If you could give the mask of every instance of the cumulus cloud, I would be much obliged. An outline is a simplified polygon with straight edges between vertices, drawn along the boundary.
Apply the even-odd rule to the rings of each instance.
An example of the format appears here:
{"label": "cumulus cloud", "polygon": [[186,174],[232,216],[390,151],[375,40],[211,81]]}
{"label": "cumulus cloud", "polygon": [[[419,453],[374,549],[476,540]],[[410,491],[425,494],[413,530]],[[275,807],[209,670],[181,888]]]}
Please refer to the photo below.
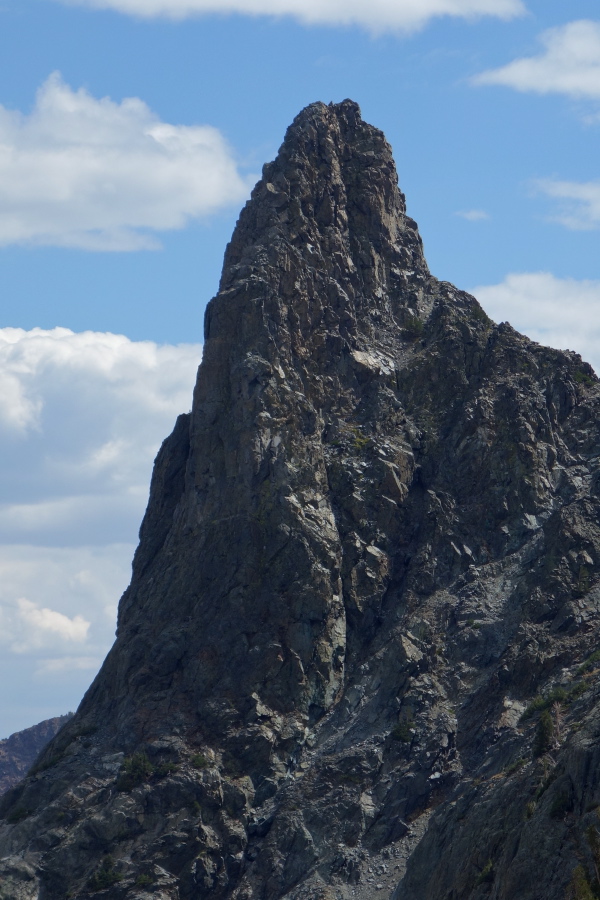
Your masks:
{"label": "cumulus cloud", "polygon": [[489,214],[485,211],[480,209],[469,209],[471,210],[457,211],[456,215],[468,221],[475,222],[488,220],[490,218]]}
{"label": "cumulus cloud", "polygon": [[10,685],[10,692],[4,692],[0,706],[0,737],[76,707],[111,645],[114,635],[117,602],[128,582],[134,542],[126,544],[86,547],[45,547],[22,544],[0,544],[0,681]]}
{"label": "cumulus cloud", "polygon": [[26,632],[26,641],[14,643],[11,648],[17,652],[24,652],[33,647],[42,646],[48,638],[57,638],[62,641],[84,643],[91,623],[78,614],[71,618],[62,613],[47,607],[40,608],[34,603],[26,598],[18,598],[16,606],[16,617]]}
{"label": "cumulus cloud", "polygon": [[12,244],[49,245],[100,251],[128,251],[160,247],[155,233],[184,227],[190,220],[212,213],[226,205],[239,203],[249,191],[249,182],[240,175],[231,149],[219,131],[211,126],[180,126],[162,122],[140,98],[129,98],[117,104],[108,98],[96,99],[83,88],[73,91],[56,72],[39,89],[34,108],[29,115],[0,106],[0,246]]}
{"label": "cumulus cloud", "polygon": [[501,284],[475,287],[472,291],[489,315],[497,321],[509,321],[517,329],[539,343],[560,349],[570,349],[580,353],[600,374],[600,281],[559,278],[548,272],[509,274]]}
{"label": "cumulus cloud", "polygon": [[50,330],[0,329],[0,439],[4,451],[0,478],[0,679],[11,679],[11,696],[0,706],[0,736],[76,706],[113,641],[118,600],[129,581],[137,534],[147,500],[152,462],[163,438],[170,432],[178,414],[189,410],[201,345],[161,346],[151,342],[134,342],[121,335],[94,332],[76,333],[62,327]]}
{"label": "cumulus cloud", "polygon": [[[87,652],[108,649],[114,632],[117,603],[128,582],[134,546],[133,542],[129,544],[111,544],[93,547],[44,547],[21,544],[1,544],[0,549],[0,643],[7,646],[29,642],[31,650],[42,641],[46,649],[57,649],[60,658],[81,656],[81,644],[86,644]],[[35,641],[30,640],[33,631],[38,633]]]}
{"label": "cumulus cloud", "polygon": [[10,385],[12,390],[0,391],[0,438],[3,444],[3,466],[0,472],[0,542],[64,546],[133,541],[146,501],[152,461],[162,439],[168,434],[178,413],[189,409],[196,369],[201,355],[200,345],[161,346],[151,342],[134,342],[121,335],[94,332],[76,333],[60,327],[52,330],[0,328],[0,381]]}
{"label": "cumulus cloud", "polygon": [[145,18],[161,17],[179,19],[211,13],[282,16],[290,16],[306,24],[339,25],[360,25],[372,31],[397,30],[413,31],[422,27],[435,17],[446,16],[473,18],[480,16],[492,16],[507,20],[525,12],[523,0],[62,0],[67,3],[99,9],[111,9],[122,13]]}
{"label": "cumulus cloud", "polygon": [[472,83],[480,85],[502,85],[524,92],[533,92],[541,94],[557,93],[576,98],[600,98],[600,22],[589,20],[579,20],[547,30],[539,37],[544,50],[535,56],[516,59],[505,66],[483,72],[472,79]]}
{"label": "cumulus cloud", "polygon": [[558,211],[551,216],[551,220],[559,222],[571,230],[593,230],[600,227],[600,181],[582,182],[565,181],[556,179],[541,179],[534,184],[537,189],[551,198],[559,201]]}

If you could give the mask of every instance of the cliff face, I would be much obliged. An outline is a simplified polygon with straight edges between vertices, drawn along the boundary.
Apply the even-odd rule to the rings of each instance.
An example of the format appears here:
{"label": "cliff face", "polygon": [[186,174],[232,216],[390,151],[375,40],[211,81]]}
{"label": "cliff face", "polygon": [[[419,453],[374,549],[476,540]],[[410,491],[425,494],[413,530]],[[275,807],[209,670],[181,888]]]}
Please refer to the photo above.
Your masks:
{"label": "cliff face", "polygon": [[72,715],[56,717],[12,735],[8,738],[0,741],[0,794],[4,793],[19,782],[26,774],[40,752],[58,732]]}
{"label": "cliff face", "polygon": [[62,900],[103,890],[106,898],[280,900],[394,897],[398,900],[561,899],[581,858],[580,879],[593,876],[600,723],[595,658],[600,596],[600,390],[594,371],[575,354],[546,349],[487,317],[474,298],[429,275],[416,225],[406,214],[390,149],[381,133],[363,122],[354,102],[311,105],[296,118],[275,161],[265,168],[227,249],[219,293],[206,310],[204,353],[190,416],[181,416],[158,456],[130,586],[121,600],[117,641],[73,720],[50,745],[32,777],[5,798],[0,809],[0,879],[4,900]]}

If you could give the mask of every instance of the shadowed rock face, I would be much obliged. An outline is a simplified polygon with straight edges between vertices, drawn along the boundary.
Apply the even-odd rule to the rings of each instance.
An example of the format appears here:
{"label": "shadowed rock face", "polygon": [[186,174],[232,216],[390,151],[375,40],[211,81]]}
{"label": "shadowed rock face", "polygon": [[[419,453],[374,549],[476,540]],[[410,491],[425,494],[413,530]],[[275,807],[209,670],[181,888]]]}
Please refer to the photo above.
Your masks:
{"label": "shadowed rock face", "polygon": [[[206,310],[204,353],[190,416],[181,416],[158,456],[130,586],[121,600],[116,643],[76,715],[45,752],[42,771],[8,794],[0,808],[0,880],[4,900],[62,900],[103,890],[105,898],[130,898],[256,900],[394,897],[398,900],[562,899],[580,856],[591,878],[593,863],[588,829],[599,803],[596,688],[594,652],[599,612],[600,389],[594,373],[577,355],[539,347],[505,324],[494,326],[474,298],[429,275],[416,225],[407,215],[389,146],[380,132],[362,121],[356,103],[313,104],[298,116],[243,211],[226,254],[220,290]],[[522,722],[521,716],[534,697],[553,691],[554,703],[541,701]]]}
{"label": "shadowed rock face", "polygon": [[4,793],[10,788],[16,785],[26,774],[40,752],[49,742],[69,719],[71,714],[43,721],[34,726],[13,734],[8,738],[0,741],[0,794]]}

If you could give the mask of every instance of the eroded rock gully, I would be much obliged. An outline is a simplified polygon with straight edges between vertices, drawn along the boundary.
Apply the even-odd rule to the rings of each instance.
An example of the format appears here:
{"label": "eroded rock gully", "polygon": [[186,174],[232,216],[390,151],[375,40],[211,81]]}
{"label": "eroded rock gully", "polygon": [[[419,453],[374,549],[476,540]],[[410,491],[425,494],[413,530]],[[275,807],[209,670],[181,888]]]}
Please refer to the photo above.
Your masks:
{"label": "eroded rock gully", "polygon": [[590,881],[595,868],[588,830],[599,822],[600,711],[595,656],[600,600],[600,389],[594,372],[577,354],[540,347],[504,324],[493,324],[473,297],[429,275],[416,223],[407,217],[390,149],[380,131],[363,122],[354,102],[337,105],[312,104],[296,118],[275,161],[266,166],[227,248],[220,291],[206,309],[204,353],[190,415],[181,416],[158,456],[130,586],[121,600],[116,643],[77,713],[42,754],[33,773],[3,799],[0,838],[2,900],[73,900],[101,892],[105,898],[280,900],[392,897],[396,900],[563,899],[576,864]]}

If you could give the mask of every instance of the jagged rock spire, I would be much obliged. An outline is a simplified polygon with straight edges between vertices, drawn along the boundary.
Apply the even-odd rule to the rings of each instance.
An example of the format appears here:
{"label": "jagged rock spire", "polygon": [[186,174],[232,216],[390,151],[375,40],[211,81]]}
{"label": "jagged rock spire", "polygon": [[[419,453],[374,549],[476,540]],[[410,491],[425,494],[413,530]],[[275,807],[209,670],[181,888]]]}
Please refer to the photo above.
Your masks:
{"label": "jagged rock spire", "polygon": [[351,292],[364,290],[368,300],[369,289],[375,286],[392,291],[401,271],[428,273],[416,222],[406,216],[405,198],[399,189],[396,169],[391,149],[382,132],[363,121],[357,103],[347,100],[339,104],[315,103],[304,109],[289,128],[276,160],[264,166],[263,174],[241,216],[225,256],[222,288],[228,288],[234,279],[246,276],[255,270],[280,266],[283,258],[305,265],[352,287]]}
{"label": "jagged rock spire", "polygon": [[[384,346],[396,340],[387,322],[417,315],[428,273],[416,224],[407,217],[390,148],[381,132],[362,121],[357,104],[349,101],[336,105],[312,104],[291,125],[276,161],[267,165],[242,214],[226,253],[220,291],[206,309],[204,352],[189,427],[184,419],[159,459],[131,585],[121,605],[118,639],[105,671],[85,703],[96,706],[101,683],[112,686],[105,699],[112,707],[117,689],[129,734],[144,738],[162,727],[162,715],[146,721],[147,696],[156,697],[175,672],[193,712],[180,710],[182,727],[222,715],[223,703],[245,710],[254,695],[276,711],[293,717],[290,727],[299,731],[323,714],[337,698],[344,676],[347,628],[340,576],[342,549],[332,507],[321,434],[336,417],[350,417],[359,402],[356,370],[368,340]],[[142,655],[132,657],[146,674],[140,679],[130,670],[132,645],[153,646],[154,668],[165,673],[156,679]],[[200,615],[203,626],[191,631],[186,625]]]}

